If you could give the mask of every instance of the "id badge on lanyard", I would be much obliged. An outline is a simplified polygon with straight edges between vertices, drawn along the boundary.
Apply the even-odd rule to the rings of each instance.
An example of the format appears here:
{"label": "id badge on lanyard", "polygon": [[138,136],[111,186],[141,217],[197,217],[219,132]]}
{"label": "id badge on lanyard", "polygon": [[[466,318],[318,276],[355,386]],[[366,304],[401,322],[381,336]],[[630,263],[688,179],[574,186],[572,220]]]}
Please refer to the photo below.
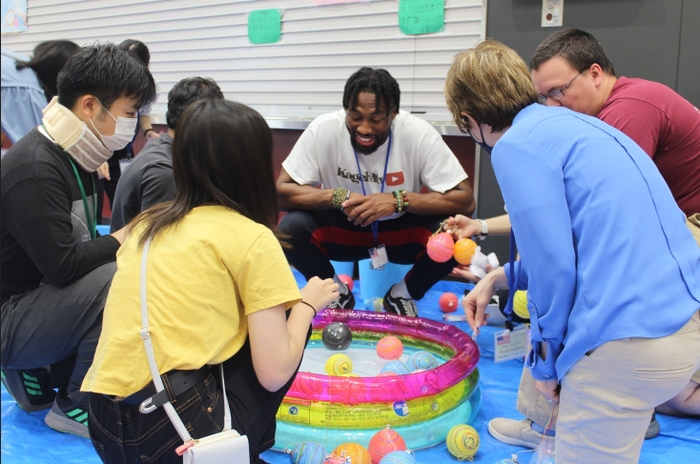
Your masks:
{"label": "id badge on lanyard", "polygon": [[[374,221],[371,225],[375,246],[369,249],[369,253],[371,261],[370,265],[370,269],[377,270],[383,270],[385,265],[389,263],[385,245],[378,243],[378,221]],[[392,131],[390,131],[385,162],[384,171],[380,193],[384,191],[386,175],[392,142]],[[356,160],[363,195],[366,195],[362,174],[357,153],[353,148]]]}

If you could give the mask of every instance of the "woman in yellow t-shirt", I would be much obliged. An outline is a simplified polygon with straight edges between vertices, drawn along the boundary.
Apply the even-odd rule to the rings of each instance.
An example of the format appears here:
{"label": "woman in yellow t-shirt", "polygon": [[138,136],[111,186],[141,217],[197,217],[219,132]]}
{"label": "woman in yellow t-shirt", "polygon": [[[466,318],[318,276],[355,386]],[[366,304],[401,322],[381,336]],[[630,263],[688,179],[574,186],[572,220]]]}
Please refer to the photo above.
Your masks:
{"label": "woman in yellow t-shirt", "polygon": [[277,200],[273,176],[271,131],[258,112],[238,102],[205,99],[192,104],[180,117],[173,146],[173,170],[177,191],[174,201],[155,206],[139,215],[129,226],[129,236],[117,254],[118,267],[105,308],[101,336],[92,365],[81,388],[90,392],[89,430],[94,446],[103,462],[178,462],[175,449],[183,443],[162,407],[148,414],[139,413],[139,404],[155,393],[144,346],[140,337],[141,319],[139,292],[141,255],[148,236],[152,238],[147,264],[146,289],[150,332],[156,361],[171,402],[195,439],[221,431],[224,414],[218,370],[207,366],[223,363],[233,428],[249,438],[251,462],[262,462],[258,455],[274,445],[275,414],[298,369],[315,312],[338,297],[338,285],[329,279],[312,278],[300,292],[276,236]]}

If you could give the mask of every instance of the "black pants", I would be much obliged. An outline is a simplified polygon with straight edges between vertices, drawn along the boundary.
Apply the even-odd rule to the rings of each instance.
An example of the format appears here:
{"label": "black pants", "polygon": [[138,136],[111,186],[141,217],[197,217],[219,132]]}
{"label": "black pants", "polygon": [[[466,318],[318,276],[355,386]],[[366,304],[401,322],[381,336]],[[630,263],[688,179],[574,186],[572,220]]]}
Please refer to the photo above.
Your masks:
{"label": "black pants", "polygon": [[[34,290],[13,297],[2,306],[2,369],[26,369],[37,368],[66,361],[70,364],[71,373],[66,392],[74,402],[87,407],[89,395],[80,392],[81,384],[92,362],[101,330],[103,309],[116,267],[116,263],[109,263],[95,269],[66,287],[59,287],[48,282]],[[62,383],[63,378],[56,379],[57,372],[52,368],[52,384]]]}
{"label": "black pants", "polygon": [[[104,463],[156,463],[167,464],[180,461],[174,450],[183,443],[162,407],[149,414],[141,414],[137,406],[124,406],[109,396],[93,393],[90,400],[89,428],[93,446]],[[251,461],[256,462],[258,455],[273,446],[276,429],[276,413],[296,374],[277,392],[269,392],[259,383],[253,367],[249,339],[239,352],[224,363],[225,383],[232,416],[232,427],[249,440]],[[177,397],[173,405],[195,439],[222,431],[224,422],[218,366],[204,381]],[[309,327],[307,342],[311,334]]]}
{"label": "black pants", "polygon": [[[288,261],[308,279],[314,276],[322,278],[332,278],[335,272],[330,261],[355,261],[369,258],[368,250],[374,246],[374,239],[371,228],[354,225],[343,212],[334,209],[318,211],[291,211],[283,217],[279,225],[280,230],[291,236],[292,249],[284,249]],[[429,258],[426,252],[426,244],[429,238],[440,226],[445,217],[426,216],[407,213],[396,219],[378,222],[378,243],[385,245],[389,261],[398,264],[414,264],[405,279],[408,291],[414,299],[421,299],[432,286],[450,273],[457,263],[453,258],[444,263],[438,263]]]}

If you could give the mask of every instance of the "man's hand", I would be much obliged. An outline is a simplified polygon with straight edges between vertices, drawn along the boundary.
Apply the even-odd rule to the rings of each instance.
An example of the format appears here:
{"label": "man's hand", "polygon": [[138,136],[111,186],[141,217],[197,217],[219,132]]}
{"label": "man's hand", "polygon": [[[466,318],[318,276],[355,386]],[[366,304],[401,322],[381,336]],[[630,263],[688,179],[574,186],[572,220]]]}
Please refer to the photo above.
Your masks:
{"label": "man's hand", "polygon": [[151,130],[146,133],[145,138],[148,140],[152,139],[156,139],[160,137],[161,135],[161,133],[156,131],[155,129],[151,128]]}
{"label": "man's hand", "polygon": [[558,404],[560,399],[559,397],[560,387],[557,380],[553,380],[539,381],[539,379],[536,383],[536,388],[547,400],[551,405]]}
{"label": "man's hand", "polygon": [[350,198],[343,203],[343,209],[349,220],[355,224],[364,227],[369,225],[376,220],[390,216],[395,213],[396,205],[395,199],[393,193],[375,193],[367,196],[352,194]]}

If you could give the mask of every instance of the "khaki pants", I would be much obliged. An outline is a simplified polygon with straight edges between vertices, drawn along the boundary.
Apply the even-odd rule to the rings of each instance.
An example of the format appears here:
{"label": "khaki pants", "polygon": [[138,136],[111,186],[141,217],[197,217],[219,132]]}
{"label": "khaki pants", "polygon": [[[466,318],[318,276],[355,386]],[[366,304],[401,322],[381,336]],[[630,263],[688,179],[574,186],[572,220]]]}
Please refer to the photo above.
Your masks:
{"label": "khaki pants", "polygon": [[[547,426],[553,407],[547,403],[546,398],[537,391],[536,386],[536,382],[532,376],[529,369],[523,367],[516,405],[517,410],[522,414],[544,428]],[[700,247],[700,213],[697,213],[687,218],[687,226]],[[693,381],[700,383],[700,369],[691,377]],[[551,429],[556,430],[556,423]]]}
{"label": "khaki pants", "polygon": [[[698,311],[685,326],[672,335],[655,339],[631,338],[612,341],[604,344],[578,361],[561,381],[561,391],[556,439],[557,464],[579,463],[583,464],[604,463],[609,464],[638,462],[642,444],[654,407],[672,398],[686,386],[692,375],[700,369],[700,311]],[[535,388],[535,382],[528,369],[524,369],[517,402],[518,410],[544,428],[547,424],[552,408]]]}
{"label": "khaki pants", "polygon": [[[695,213],[687,218],[687,226],[690,230],[692,234],[699,246],[700,246],[700,213]],[[692,380],[695,382],[700,384],[700,369],[693,375]]]}
{"label": "khaki pants", "polygon": [[695,213],[687,218],[686,223],[692,234],[699,246],[700,246],[700,213]]}

